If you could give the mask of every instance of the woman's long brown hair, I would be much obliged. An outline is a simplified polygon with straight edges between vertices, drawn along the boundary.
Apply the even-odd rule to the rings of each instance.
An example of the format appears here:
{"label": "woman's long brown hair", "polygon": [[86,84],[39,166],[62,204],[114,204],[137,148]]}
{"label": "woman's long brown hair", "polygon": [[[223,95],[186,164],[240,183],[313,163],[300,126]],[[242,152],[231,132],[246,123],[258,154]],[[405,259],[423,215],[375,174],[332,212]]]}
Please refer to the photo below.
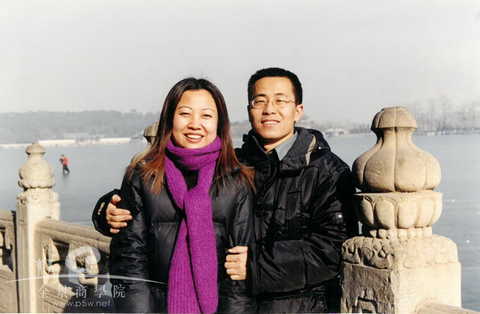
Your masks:
{"label": "woman's long brown hair", "polygon": [[184,92],[191,90],[205,90],[209,92],[213,98],[215,102],[218,114],[217,136],[221,139],[221,150],[219,158],[217,161],[215,173],[215,184],[220,185],[225,185],[231,177],[233,171],[240,171],[241,179],[244,180],[253,188],[253,171],[240,163],[237,158],[234,151],[230,134],[230,123],[224,97],[216,86],[206,79],[198,79],[191,77],[182,80],[175,84],[169,92],[164,102],[160,116],[158,129],[156,137],[149,151],[141,159],[133,160],[127,168],[127,175],[132,175],[134,169],[139,166],[141,170],[141,176],[145,182],[151,182],[151,189],[153,193],[159,193],[163,187],[165,170],[164,167],[166,146],[172,135],[173,121],[176,108]]}

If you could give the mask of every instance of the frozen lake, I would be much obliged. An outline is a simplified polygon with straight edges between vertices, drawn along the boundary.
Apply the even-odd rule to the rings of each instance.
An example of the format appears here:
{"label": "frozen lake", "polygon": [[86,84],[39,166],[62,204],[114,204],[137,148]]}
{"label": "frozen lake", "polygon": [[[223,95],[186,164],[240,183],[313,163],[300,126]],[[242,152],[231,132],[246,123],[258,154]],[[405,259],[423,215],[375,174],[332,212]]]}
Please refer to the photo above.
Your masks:
{"label": "frozen lake", "polygon": [[[443,193],[444,207],[442,215],[433,228],[434,233],[448,237],[458,244],[460,260],[462,264],[462,295],[464,307],[480,311],[480,194],[477,190],[480,186],[480,135],[447,135],[445,136],[418,136],[413,139],[416,145],[432,154],[439,159],[442,169],[442,184],[436,189]],[[134,154],[144,148],[145,144],[140,141],[127,144],[115,145],[55,148],[48,148],[45,157],[54,169],[56,180],[55,191],[59,193],[61,205],[61,219],[68,221],[87,225],[91,225],[90,218],[93,207],[99,196],[120,185],[125,168]],[[17,184],[18,178],[18,170],[27,158],[23,150],[0,150],[0,209],[15,209],[16,196],[21,191]],[[328,139],[333,151],[351,165],[356,157],[374,145],[376,139],[373,133],[369,135],[334,137]],[[62,176],[61,166],[58,160],[60,154],[66,154],[70,159],[71,175]]]}

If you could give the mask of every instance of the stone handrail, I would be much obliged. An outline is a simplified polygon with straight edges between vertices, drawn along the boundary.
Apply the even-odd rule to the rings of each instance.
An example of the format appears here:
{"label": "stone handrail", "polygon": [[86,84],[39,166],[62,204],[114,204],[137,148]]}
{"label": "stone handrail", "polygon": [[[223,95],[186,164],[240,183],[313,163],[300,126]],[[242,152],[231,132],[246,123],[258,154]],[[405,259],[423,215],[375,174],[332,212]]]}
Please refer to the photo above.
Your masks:
{"label": "stone handrail", "polygon": [[103,235],[98,232],[92,227],[75,224],[62,221],[50,220],[45,220],[38,224],[36,231],[41,235],[46,235],[55,241],[62,241],[71,244],[75,243],[77,245],[86,245],[97,248],[103,253],[107,255],[109,254],[109,247],[111,238]]}

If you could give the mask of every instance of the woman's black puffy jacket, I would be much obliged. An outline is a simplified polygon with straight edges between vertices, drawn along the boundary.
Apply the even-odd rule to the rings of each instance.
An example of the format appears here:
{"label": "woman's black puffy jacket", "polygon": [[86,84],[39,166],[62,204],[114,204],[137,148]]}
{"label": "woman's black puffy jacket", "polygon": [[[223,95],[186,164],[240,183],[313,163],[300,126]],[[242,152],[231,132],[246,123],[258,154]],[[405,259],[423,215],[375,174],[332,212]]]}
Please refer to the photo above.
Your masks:
{"label": "woman's black puffy jacket", "polygon": [[[179,224],[183,215],[182,211],[176,207],[167,189],[163,188],[159,194],[153,194],[135,171],[131,179],[124,178],[120,192],[123,203],[119,207],[128,209],[132,212],[133,220],[116,235],[112,236],[109,267],[112,278],[112,290],[117,312],[166,312],[166,295],[170,262],[174,250]],[[252,193],[248,185],[240,180],[239,174],[234,174],[233,179],[229,180],[226,186],[218,188],[214,184],[211,189],[213,216],[217,245],[219,292],[219,303],[218,312],[241,313],[255,311],[255,302],[247,296],[246,281],[232,281],[226,273],[224,266],[226,250],[237,245],[250,245],[253,240],[252,224]]]}

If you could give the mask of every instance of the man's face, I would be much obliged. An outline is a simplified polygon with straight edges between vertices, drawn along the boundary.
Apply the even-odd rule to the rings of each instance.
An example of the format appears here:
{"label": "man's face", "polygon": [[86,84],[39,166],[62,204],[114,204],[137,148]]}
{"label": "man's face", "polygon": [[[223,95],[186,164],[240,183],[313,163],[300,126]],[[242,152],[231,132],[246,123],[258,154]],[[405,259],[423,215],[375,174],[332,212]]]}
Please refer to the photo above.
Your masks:
{"label": "man's face", "polygon": [[[262,138],[264,146],[267,151],[273,149],[293,135],[294,129],[294,123],[300,119],[303,113],[303,105],[295,103],[294,87],[289,79],[285,77],[265,77],[255,82],[254,88],[253,99],[249,107],[249,119],[253,129]],[[256,105],[252,105],[254,101]]]}

